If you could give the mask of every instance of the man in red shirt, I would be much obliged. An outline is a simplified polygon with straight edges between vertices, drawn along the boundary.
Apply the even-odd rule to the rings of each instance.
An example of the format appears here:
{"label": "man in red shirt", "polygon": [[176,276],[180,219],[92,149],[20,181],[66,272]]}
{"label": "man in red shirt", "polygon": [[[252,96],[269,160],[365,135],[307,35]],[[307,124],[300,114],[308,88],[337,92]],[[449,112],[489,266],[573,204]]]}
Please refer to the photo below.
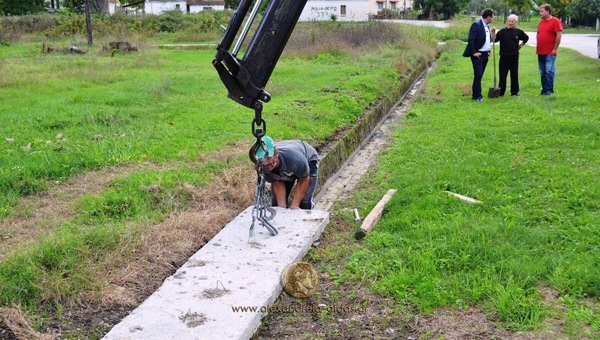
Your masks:
{"label": "man in red shirt", "polygon": [[536,54],[538,55],[538,64],[541,77],[541,83],[542,87],[540,95],[550,95],[554,94],[555,63],[558,52],[558,48],[560,44],[563,30],[561,21],[551,15],[551,5],[547,4],[540,5],[540,13],[541,19],[538,25],[537,36]]}

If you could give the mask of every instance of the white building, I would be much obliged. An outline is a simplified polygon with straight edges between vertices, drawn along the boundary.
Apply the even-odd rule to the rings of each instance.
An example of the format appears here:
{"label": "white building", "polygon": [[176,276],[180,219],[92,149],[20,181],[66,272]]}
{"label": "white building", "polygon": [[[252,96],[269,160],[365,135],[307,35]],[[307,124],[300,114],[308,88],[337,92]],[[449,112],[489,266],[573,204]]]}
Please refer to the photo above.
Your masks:
{"label": "white building", "polygon": [[165,12],[178,10],[184,13],[196,13],[209,10],[224,10],[225,4],[224,0],[175,0],[171,1],[167,0],[146,0],[144,3],[144,12],[147,14],[161,14]]}
{"label": "white building", "polygon": [[215,10],[225,10],[225,4],[224,0],[187,0],[187,13],[196,13],[204,11]]}
{"label": "white building", "polygon": [[145,14],[155,14],[157,15],[166,12],[178,10],[178,11],[185,12],[187,4],[186,0],[173,1],[161,0],[146,0],[144,4],[144,10]]}
{"label": "white building", "polygon": [[411,10],[412,6],[412,0],[308,0],[298,21],[323,21],[332,20],[333,16],[338,21],[366,21],[385,10],[400,12],[407,10]]}
{"label": "white building", "polygon": [[412,6],[413,0],[371,0],[370,3],[370,8],[371,13],[375,13],[375,14],[379,13],[385,9],[389,9],[389,10],[401,12],[409,10],[412,10]]}
{"label": "white building", "polygon": [[[400,12],[412,9],[412,0],[308,0],[300,16],[299,21],[325,21],[332,20],[333,16],[338,21],[366,21],[385,10]],[[225,0],[144,0],[144,12],[147,14],[160,14],[170,11],[178,10],[184,13],[196,13],[209,10],[225,10]],[[109,11],[114,12],[115,4],[115,0],[109,0]]]}
{"label": "white building", "polygon": [[370,4],[371,0],[308,0],[300,16],[299,21],[331,21],[334,16],[337,21],[366,21],[369,19],[370,9]]}

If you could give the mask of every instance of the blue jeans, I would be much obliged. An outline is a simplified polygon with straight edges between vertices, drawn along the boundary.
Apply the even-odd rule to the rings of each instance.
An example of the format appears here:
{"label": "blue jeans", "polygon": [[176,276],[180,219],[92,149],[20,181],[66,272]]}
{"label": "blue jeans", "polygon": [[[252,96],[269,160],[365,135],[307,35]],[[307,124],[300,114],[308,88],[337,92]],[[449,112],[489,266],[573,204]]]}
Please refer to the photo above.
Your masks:
{"label": "blue jeans", "polygon": [[483,52],[480,57],[475,57],[471,56],[471,60],[473,67],[474,74],[472,86],[472,99],[483,98],[482,94],[481,81],[487,65],[489,57],[489,52]]}
{"label": "blue jeans", "polygon": [[[318,161],[310,161],[309,164],[309,174],[310,180],[308,189],[304,197],[301,201],[300,205],[300,209],[309,210],[313,209],[314,205],[313,196],[315,190],[318,182]],[[288,182],[284,182],[286,189],[286,202],[290,202],[289,201],[289,196],[296,182],[297,181],[292,181]],[[271,192],[272,206],[277,206],[277,199],[272,189]],[[289,206],[289,203],[285,204]]]}
{"label": "blue jeans", "polygon": [[539,70],[541,77],[541,81],[542,89],[540,95],[550,95],[554,93],[553,87],[555,75],[555,65],[556,57],[549,54],[544,55],[538,55],[538,64]]}

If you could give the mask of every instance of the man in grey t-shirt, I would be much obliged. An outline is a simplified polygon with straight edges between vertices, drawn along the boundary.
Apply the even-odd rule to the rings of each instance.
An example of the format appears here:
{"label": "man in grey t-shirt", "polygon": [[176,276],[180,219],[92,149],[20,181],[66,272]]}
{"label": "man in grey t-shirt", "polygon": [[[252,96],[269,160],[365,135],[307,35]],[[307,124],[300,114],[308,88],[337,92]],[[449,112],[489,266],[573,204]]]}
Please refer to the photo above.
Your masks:
{"label": "man in grey t-shirt", "polygon": [[318,166],[320,159],[315,149],[308,144],[300,140],[293,140],[281,141],[275,144],[272,138],[264,136],[261,143],[256,152],[256,158],[262,160],[263,169],[263,173],[267,182],[271,183],[272,205],[285,208],[288,207],[288,200],[295,183],[296,185],[292,201],[288,208],[295,209],[306,209],[310,210],[314,207],[313,196],[318,180]]}

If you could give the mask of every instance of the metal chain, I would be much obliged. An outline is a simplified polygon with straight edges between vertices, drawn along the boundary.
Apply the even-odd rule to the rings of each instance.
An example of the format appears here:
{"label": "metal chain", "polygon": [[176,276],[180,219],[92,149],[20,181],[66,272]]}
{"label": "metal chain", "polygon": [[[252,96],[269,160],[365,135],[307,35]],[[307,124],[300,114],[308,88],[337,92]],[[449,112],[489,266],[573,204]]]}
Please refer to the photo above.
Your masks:
{"label": "metal chain", "polygon": [[265,148],[262,138],[266,133],[266,123],[262,117],[262,103],[257,101],[254,103],[255,117],[252,122],[252,134],[258,139],[249,152],[249,157],[254,164],[257,175],[257,179],[256,190],[252,215],[252,223],[249,230],[249,236],[251,240],[254,236],[254,226],[257,219],[270,233],[273,236],[277,235],[278,231],[269,221],[273,220],[276,214],[276,210],[272,208],[270,196],[265,189],[265,178],[263,173],[262,158],[256,158],[256,151],[260,148]]}
{"label": "metal chain", "polygon": [[252,223],[249,230],[249,236],[251,240],[254,236],[254,226],[256,220],[260,221],[263,225],[270,233],[273,236],[277,235],[278,231],[269,221],[273,220],[276,214],[276,210],[272,208],[270,196],[265,189],[265,178],[262,172],[262,167],[259,159],[256,164],[257,173],[258,177],[257,181],[256,190],[252,215]]}
{"label": "metal chain", "polygon": [[252,122],[252,133],[259,141],[266,133],[266,121],[262,117],[262,112],[263,106],[261,102],[255,100],[253,107],[255,111],[255,116]]}

